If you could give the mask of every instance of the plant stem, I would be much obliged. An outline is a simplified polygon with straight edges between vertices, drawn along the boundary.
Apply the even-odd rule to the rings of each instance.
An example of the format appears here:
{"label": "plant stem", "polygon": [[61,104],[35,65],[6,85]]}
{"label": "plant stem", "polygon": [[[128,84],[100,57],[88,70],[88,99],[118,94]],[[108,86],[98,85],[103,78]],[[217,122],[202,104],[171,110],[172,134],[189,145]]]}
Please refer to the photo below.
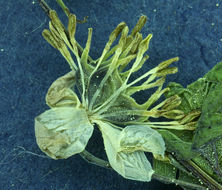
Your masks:
{"label": "plant stem", "polygon": [[182,165],[183,164],[190,172],[192,172],[194,176],[198,177],[209,189],[214,190],[222,190],[222,185],[220,184],[216,181],[210,176],[199,167],[196,163],[191,160],[187,161],[180,161]]}
{"label": "plant stem", "polygon": [[[207,188],[203,186],[196,184],[190,183],[185,181],[174,179],[164,176],[157,174],[154,173],[152,177],[152,178],[160,181],[166,183],[173,183],[177,185],[178,185],[192,189],[199,190],[207,190]],[[87,151],[85,149],[84,151],[80,153],[80,155],[83,159],[92,164],[94,164],[101,167],[108,169],[112,169],[108,161],[106,161],[102,159],[96,157]]]}
{"label": "plant stem", "polygon": [[196,184],[190,183],[185,181],[174,179],[164,176],[157,174],[154,173],[152,177],[152,178],[160,181],[164,183],[173,183],[177,185],[181,185],[179,186],[184,187],[196,190],[207,190],[207,188],[203,186]]}
{"label": "plant stem", "polygon": [[83,159],[90,163],[98,166],[103,167],[107,169],[111,169],[111,167],[108,161],[106,161],[97,157],[96,157],[87,151],[85,150],[81,152],[80,155]]}

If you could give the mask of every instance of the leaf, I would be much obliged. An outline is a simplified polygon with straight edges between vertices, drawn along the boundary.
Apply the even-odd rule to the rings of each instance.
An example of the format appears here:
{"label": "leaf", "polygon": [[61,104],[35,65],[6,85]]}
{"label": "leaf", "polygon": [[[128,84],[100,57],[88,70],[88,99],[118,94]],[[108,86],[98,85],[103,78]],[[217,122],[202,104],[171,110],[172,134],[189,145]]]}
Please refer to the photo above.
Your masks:
{"label": "leaf", "polygon": [[177,107],[186,113],[193,111],[191,110],[199,109],[201,110],[204,103],[207,97],[209,97],[208,94],[212,87],[213,86],[218,83],[222,81],[222,62],[220,62],[211,70],[201,78],[200,78],[196,81],[190,84],[185,88],[181,85],[175,82],[170,82],[168,86],[170,88],[170,92],[165,93],[166,98],[176,94],[180,96],[182,101],[180,105],[180,106]]}
{"label": "leaf", "polygon": [[170,89],[170,91],[166,93],[165,94],[165,95],[167,98],[174,95],[178,95],[181,99],[181,104],[177,108],[181,110],[185,112],[183,113],[188,113],[192,111],[197,109],[201,109],[203,102],[206,96],[205,89],[205,79],[203,79],[201,78],[189,85],[185,88],[181,85],[177,83],[173,82],[170,82],[168,86]]}
{"label": "leaf", "polygon": [[[175,154],[176,158],[180,160],[188,160],[198,155],[196,153],[192,151],[191,146],[192,146],[191,137],[192,137],[190,131],[184,132],[186,131],[182,131],[166,130],[161,129],[157,131],[162,135],[162,136],[165,142],[167,151],[173,154]],[[187,137],[190,137],[190,140],[188,140],[189,138]]]}
{"label": "leaf", "polygon": [[127,153],[133,152],[139,150],[147,152],[151,152],[155,154],[162,155],[160,156],[164,157],[165,148],[165,144],[163,139],[161,135],[155,130],[151,128],[147,125],[132,125],[128,126],[123,129],[119,138],[120,144],[120,151]]}
{"label": "leaf", "polygon": [[209,81],[218,83],[219,81],[221,84],[222,80],[222,62],[220,62],[216,64],[204,77],[205,78]]}
{"label": "leaf", "polygon": [[198,127],[194,136],[193,145],[193,149],[197,149],[212,141],[216,141],[217,139],[222,137],[222,114],[216,113],[215,114],[211,113],[203,113],[198,123]]}
{"label": "leaf", "polygon": [[193,148],[196,149],[200,148],[200,147],[209,142],[221,137],[222,135],[222,127],[221,129],[222,123],[222,76],[221,78],[222,70],[222,62],[220,62],[210,71],[204,76],[208,81],[210,81],[208,93],[202,107],[202,114],[198,122],[198,124],[194,137],[193,144]]}
{"label": "leaf", "polygon": [[[201,171],[197,172],[199,176],[210,176],[213,178],[208,177],[206,182],[209,187],[213,186],[218,187],[220,186],[216,181],[212,182],[212,179],[222,182],[222,153],[221,149],[222,145],[222,127],[222,98],[222,62],[220,62],[210,71],[202,78],[187,86],[187,89],[184,89],[181,85],[177,84],[171,84],[171,91],[166,95],[170,95],[177,94],[182,98],[182,102],[180,106],[180,109],[186,112],[189,112],[195,109],[199,109],[201,111],[201,115],[197,123],[195,132],[192,138],[186,142],[192,143],[191,148],[187,146],[190,151],[186,152],[186,145],[181,146],[181,152],[186,155],[190,153],[195,151],[199,156],[190,157],[194,163],[199,166]],[[167,151],[170,147],[168,147],[168,143],[166,140]],[[185,132],[180,135],[186,136]],[[177,154],[179,149],[176,149]],[[162,134],[164,138],[165,139],[164,135]]]}
{"label": "leaf", "polygon": [[181,170],[179,169],[183,166],[178,167],[178,164],[174,165],[174,163],[162,161],[154,159],[153,160],[153,169],[155,170],[155,174],[156,178],[167,184],[171,183],[175,183],[176,185],[180,185],[182,188],[187,190],[189,189],[201,190],[205,190],[207,189],[203,187],[199,180],[189,173],[187,171]]}
{"label": "leaf", "polygon": [[152,169],[151,165],[142,151],[136,151],[129,153],[125,153],[124,151],[120,151],[121,149],[119,139],[121,135],[121,133],[123,133],[120,129],[116,128],[109,123],[102,122],[100,121],[96,121],[97,125],[98,124],[103,136],[105,148],[107,155],[109,161],[112,168],[125,178],[134,180],[143,181],[147,181],[147,182],[151,180],[151,177],[154,172]]}
{"label": "leaf", "polygon": [[[201,154],[202,157],[206,160],[205,163],[201,164],[201,168],[207,168],[206,172],[220,182],[222,182],[222,154],[221,150],[222,144],[222,108],[222,103],[221,99],[222,93],[222,83],[218,83],[214,86],[212,86],[204,103],[203,106],[202,114],[198,122],[197,128],[194,136],[192,148],[197,152]],[[197,162],[198,164],[201,162]]]}
{"label": "leaf", "polygon": [[172,184],[173,182],[173,180],[176,179],[176,172],[177,168],[168,162],[161,161],[154,158],[153,159],[153,168],[155,172],[155,174],[160,174],[158,175],[166,176],[170,179],[171,179]]}
{"label": "leaf", "polygon": [[35,119],[35,132],[37,143],[40,149],[53,159],[58,159],[67,158],[73,155],[81,152],[84,150],[93,131],[93,127],[89,121],[84,109],[77,108],[71,107],[62,107],[58,108],[53,108],[46,111],[37,117]]}

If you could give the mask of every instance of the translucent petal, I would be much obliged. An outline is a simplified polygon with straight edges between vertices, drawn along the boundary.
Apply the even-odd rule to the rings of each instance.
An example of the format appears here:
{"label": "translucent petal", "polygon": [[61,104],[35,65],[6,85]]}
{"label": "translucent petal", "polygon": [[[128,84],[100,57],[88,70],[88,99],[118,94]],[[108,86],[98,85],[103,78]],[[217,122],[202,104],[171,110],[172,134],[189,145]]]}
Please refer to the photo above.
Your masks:
{"label": "translucent petal", "polygon": [[119,150],[128,153],[140,150],[140,151],[151,152],[159,155],[164,156],[165,148],[165,144],[163,139],[161,135],[155,130],[151,128],[147,125],[132,125],[125,127],[121,132],[119,139],[120,145]]}
{"label": "translucent petal", "polygon": [[81,152],[84,150],[93,131],[93,127],[89,121],[84,109],[82,109],[71,107],[63,107],[59,108],[53,108],[46,111],[37,117],[35,119],[35,130],[36,140],[39,147],[44,152],[49,156],[54,159],[58,159],[67,158],[73,155]]}
{"label": "translucent petal", "polygon": [[48,91],[46,95],[46,103],[51,107],[58,107],[63,106],[67,107],[72,106],[78,107],[80,106],[80,102],[77,96],[72,89],[74,87],[76,80],[75,75],[75,71],[72,71],[57,79],[57,80],[53,82]]}
{"label": "translucent petal", "polygon": [[147,182],[151,180],[151,177],[154,172],[152,169],[151,165],[142,151],[137,151],[129,153],[124,152],[122,151],[118,151],[119,149],[119,135],[121,134],[121,130],[112,126],[111,124],[102,122],[96,122],[99,126],[103,136],[105,148],[107,155],[109,161],[112,168],[125,178],[134,180],[143,181],[147,181]]}

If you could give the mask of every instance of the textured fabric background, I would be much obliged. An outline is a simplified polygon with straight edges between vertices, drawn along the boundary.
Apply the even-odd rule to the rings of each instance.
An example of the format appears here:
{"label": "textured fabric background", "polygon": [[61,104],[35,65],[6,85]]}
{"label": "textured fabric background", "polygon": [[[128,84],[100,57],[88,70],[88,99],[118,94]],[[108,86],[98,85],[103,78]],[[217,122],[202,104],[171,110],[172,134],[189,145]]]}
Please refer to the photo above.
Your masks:
{"label": "textured fabric background", "polygon": [[[104,190],[165,189],[181,189],[173,185],[166,185],[154,180],[148,184],[124,179],[115,172],[86,163],[78,154],[66,160],[53,160],[33,154],[44,155],[37,146],[34,133],[34,118],[48,108],[45,103],[45,95],[51,83],[60,76],[69,71],[69,67],[58,51],[54,49],[42,38],[41,33],[44,28],[48,28],[48,19],[35,0],[0,0],[0,190],[18,190],[22,189],[33,190]],[[179,1],[173,0],[116,0],[112,1],[102,0],[64,0],[71,11],[80,19],[89,15],[88,22],[77,26],[77,39],[84,47],[87,37],[88,27],[93,27],[92,47],[90,53],[93,58],[97,58],[101,53],[110,33],[120,21],[125,21],[131,29],[136,23],[141,14],[148,15],[148,21],[143,31],[144,36],[150,33],[154,34],[148,53],[150,58],[143,68],[144,72],[162,61],[175,56],[180,56],[180,61],[174,65],[179,67],[179,72],[167,79],[181,83],[185,86],[202,76],[218,62],[222,60],[222,2],[218,0],[183,0]],[[87,149],[97,155],[104,156],[104,150],[99,132],[95,131]],[[48,4],[57,11],[61,19],[67,23],[66,17],[54,0],[47,0]],[[138,101],[145,100],[149,94],[143,93],[136,97]]]}

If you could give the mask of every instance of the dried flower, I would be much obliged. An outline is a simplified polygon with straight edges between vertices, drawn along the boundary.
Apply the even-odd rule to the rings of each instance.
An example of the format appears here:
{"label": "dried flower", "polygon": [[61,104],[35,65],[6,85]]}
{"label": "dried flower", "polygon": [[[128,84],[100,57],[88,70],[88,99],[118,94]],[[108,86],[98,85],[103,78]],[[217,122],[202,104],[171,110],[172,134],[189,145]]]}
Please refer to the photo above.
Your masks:
{"label": "dried flower", "polygon": [[[162,137],[153,127],[184,129],[185,126],[179,125],[177,121],[169,122],[151,122],[147,119],[151,117],[157,118],[162,116],[168,118],[179,119],[184,116],[183,112],[175,109],[180,103],[180,98],[177,96],[170,97],[157,105],[151,107],[168,88],[163,89],[163,85],[166,75],[177,72],[177,68],[173,67],[169,68],[170,64],[178,60],[178,56],[161,63],[156,67],[148,71],[132,81],[130,79],[133,73],[139,70],[148,58],[148,56],[144,55],[148,48],[152,36],[150,33],[144,40],[140,31],[146,21],[146,16],[141,16],[138,22],[129,36],[128,34],[129,30],[124,22],[120,23],[111,34],[107,43],[99,59],[93,60],[89,55],[92,33],[92,28],[89,28],[88,37],[85,48],[83,50],[75,40],[76,24],[76,15],[69,14],[68,30],[67,31],[59,19],[55,11],[51,10],[49,13],[51,20],[49,24],[50,30],[43,30],[43,37],[54,47],[60,51],[71,67],[72,71],[56,80],[50,87],[46,96],[46,102],[51,108],[35,118],[35,130],[37,142],[41,150],[54,159],[58,159],[67,158],[84,150],[92,134],[95,123],[100,130],[104,140],[104,144],[108,159],[111,167],[124,177],[130,179],[144,181],[150,181],[153,171],[151,166],[144,153],[145,152],[151,152],[157,156],[164,156],[165,144]],[[144,104],[139,104],[130,96],[139,91],[154,88],[155,86],[157,89]],[[117,45],[111,47],[119,34],[120,38]],[[68,49],[76,56],[76,65]],[[143,79],[145,81],[140,85],[134,86]]]}

